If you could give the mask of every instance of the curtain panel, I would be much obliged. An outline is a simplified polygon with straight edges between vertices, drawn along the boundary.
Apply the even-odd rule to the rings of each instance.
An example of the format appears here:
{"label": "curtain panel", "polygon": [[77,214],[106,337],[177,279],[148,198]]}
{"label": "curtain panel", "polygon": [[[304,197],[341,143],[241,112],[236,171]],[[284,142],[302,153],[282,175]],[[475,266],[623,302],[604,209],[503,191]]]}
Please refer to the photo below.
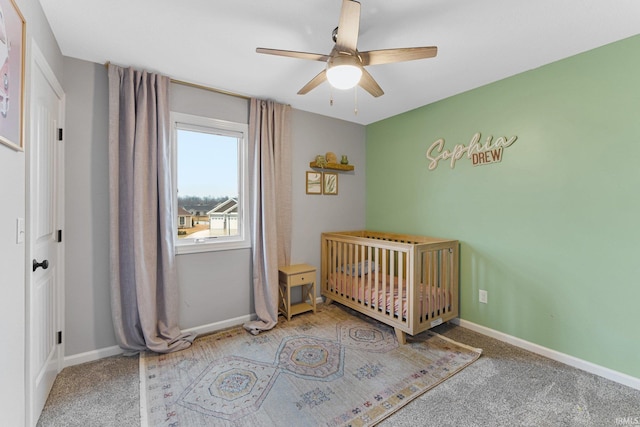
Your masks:
{"label": "curtain panel", "polygon": [[250,179],[252,192],[251,202],[253,281],[255,308],[258,320],[246,323],[244,327],[253,334],[273,328],[277,324],[279,295],[278,272],[279,266],[289,265],[291,249],[291,217],[292,213],[291,182],[291,167],[290,106],[270,101],[251,99],[249,123],[249,151]]}
{"label": "curtain panel", "polygon": [[168,99],[169,81],[168,77],[109,64],[108,68],[109,86],[109,150],[110,202],[110,277],[112,316],[117,340],[120,347],[130,351],[150,350],[163,353],[184,349],[190,346],[194,336],[182,333],[178,327],[179,307],[173,228],[174,214],[171,173],[171,149]]}

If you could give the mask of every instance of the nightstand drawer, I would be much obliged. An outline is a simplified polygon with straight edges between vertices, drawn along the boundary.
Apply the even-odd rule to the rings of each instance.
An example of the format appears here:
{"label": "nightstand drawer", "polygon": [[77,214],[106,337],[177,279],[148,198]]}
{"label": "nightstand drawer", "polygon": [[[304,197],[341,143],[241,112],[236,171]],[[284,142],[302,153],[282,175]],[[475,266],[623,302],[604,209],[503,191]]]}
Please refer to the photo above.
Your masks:
{"label": "nightstand drawer", "polygon": [[289,276],[290,284],[290,286],[299,286],[301,285],[310,283],[315,281],[315,272],[305,272],[307,273],[302,273],[294,275]]}

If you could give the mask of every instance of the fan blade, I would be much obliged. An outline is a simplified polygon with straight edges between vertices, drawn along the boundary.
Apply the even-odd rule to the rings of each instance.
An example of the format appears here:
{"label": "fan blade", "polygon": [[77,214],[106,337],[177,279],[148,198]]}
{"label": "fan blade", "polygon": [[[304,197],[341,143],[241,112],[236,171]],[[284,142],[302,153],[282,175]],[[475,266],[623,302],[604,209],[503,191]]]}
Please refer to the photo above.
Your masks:
{"label": "fan blade", "polygon": [[359,85],[373,96],[378,97],[384,94],[383,90],[381,88],[377,83],[373,77],[363,68],[363,73],[360,80]]}
{"label": "fan blade", "polygon": [[293,51],[275,49],[261,48],[256,48],[257,53],[273,55],[289,57],[303,59],[311,60],[320,61],[326,62],[330,57],[327,55],[312,53]]}
{"label": "fan blade", "polygon": [[315,88],[325,81],[326,81],[326,69],[325,69],[317,75],[302,88],[299,90],[297,94],[302,95],[303,95],[309,92],[313,89]]}
{"label": "fan blade", "polygon": [[362,59],[362,65],[365,66],[407,61],[435,57],[437,54],[437,46],[431,46],[429,47],[421,47],[405,48],[387,49],[363,52],[359,52]]}
{"label": "fan blade", "polygon": [[352,0],[343,0],[343,2],[340,16],[336,41],[336,46],[339,51],[348,52],[355,52],[357,47],[357,43],[359,31],[360,15],[360,3]]}

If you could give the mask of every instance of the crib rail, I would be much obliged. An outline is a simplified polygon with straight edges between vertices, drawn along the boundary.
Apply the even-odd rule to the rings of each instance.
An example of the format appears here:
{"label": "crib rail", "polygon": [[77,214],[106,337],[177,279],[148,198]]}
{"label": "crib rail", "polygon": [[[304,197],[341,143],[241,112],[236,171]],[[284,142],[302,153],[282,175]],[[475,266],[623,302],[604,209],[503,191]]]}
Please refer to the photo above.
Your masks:
{"label": "crib rail", "polygon": [[323,233],[321,240],[321,293],[329,301],[335,301],[366,314],[395,328],[413,335],[458,316],[458,241],[419,236],[363,231]]}

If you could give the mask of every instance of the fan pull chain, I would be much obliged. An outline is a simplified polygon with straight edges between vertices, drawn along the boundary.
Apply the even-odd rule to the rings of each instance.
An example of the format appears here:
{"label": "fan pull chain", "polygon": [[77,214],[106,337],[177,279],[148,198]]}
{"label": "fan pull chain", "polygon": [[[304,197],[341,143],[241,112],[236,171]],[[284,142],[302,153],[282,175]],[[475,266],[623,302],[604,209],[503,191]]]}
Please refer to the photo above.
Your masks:
{"label": "fan pull chain", "polygon": [[333,106],[334,102],[333,97],[333,90],[334,89],[330,88],[330,106]]}
{"label": "fan pull chain", "polygon": [[357,86],[358,88],[357,84],[354,88],[354,115],[357,115],[358,113],[357,93]]}

